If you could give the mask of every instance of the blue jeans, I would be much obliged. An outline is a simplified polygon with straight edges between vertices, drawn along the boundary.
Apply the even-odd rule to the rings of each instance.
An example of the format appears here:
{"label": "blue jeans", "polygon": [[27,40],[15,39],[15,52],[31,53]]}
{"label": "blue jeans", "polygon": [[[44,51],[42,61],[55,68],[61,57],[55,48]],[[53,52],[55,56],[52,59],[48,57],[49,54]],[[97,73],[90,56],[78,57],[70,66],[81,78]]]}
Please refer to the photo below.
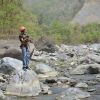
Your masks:
{"label": "blue jeans", "polygon": [[28,68],[30,57],[29,48],[27,47],[21,47],[22,51],[23,64],[23,68],[29,69]]}

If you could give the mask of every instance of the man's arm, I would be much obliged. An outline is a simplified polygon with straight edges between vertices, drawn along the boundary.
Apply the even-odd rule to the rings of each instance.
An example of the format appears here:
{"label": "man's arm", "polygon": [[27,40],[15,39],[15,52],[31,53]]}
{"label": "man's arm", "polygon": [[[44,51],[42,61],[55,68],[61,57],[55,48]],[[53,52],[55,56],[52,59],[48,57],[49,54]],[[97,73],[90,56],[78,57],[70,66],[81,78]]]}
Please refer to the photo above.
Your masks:
{"label": "man's arm", "polygon": [[21,43],[25,43],[26,41],[25,37],[24,39],[23,36],[19,36],[19,41],[20,39]]}

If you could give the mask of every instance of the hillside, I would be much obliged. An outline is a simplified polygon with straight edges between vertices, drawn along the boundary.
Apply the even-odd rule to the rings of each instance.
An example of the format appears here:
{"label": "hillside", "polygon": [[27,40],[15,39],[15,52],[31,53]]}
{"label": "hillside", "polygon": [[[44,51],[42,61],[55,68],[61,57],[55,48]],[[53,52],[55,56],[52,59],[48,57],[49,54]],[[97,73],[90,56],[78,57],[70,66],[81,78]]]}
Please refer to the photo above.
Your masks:
{"label": "hillside", "polygon": [[74,22],[78,22],[80,24],[86,24],[95,22],[96,23],[100,23],[100,0],[85,0],[85,2],[81,10],[78,12],[73,20]]}
{"label": "hillside", "polygon": [[40,16],[40,20],[41,19],[43,23],[45,23],[49,24],[56,20],[58,20],[62,22],[66,22],[71,21],[78,11],[80,10],[84,3],[84,0],[25,0],[24,3],[25,8],[31,9],[33,13],[34,13]]}
{"label": "hillside", "polygon": [[[17,37],[18,40],[19,31],[19,27],[23,25],[26,27],[27,31],[32,37],[34,41],[41,37],[45,37],[52,41],[53,41],[58,44],[65,43],[77,44],[80,43],[87,43],[100,42],[100,24],[96,23],[88,24],[84,26],[79,25],[82,24],[92,22],[100,22],[100,13],[99,15],[100,9],[100,1],[98,0],[7,0],[1,0],[0,3],[0,39],[14,39]],[[79,24],[74,24],[68,22],[73,21],[81,23]]]}

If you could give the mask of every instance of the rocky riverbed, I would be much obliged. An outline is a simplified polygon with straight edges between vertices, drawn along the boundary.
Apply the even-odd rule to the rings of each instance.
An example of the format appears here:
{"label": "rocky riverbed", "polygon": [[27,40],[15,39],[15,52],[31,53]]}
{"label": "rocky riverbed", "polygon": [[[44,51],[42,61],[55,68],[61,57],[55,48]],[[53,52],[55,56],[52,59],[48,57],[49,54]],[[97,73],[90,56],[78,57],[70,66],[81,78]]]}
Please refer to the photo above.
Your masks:
{"label": "rocky riverbed", "polygon": [[37,45],[37,49],[36,47],[35,49],[33,44],[30,45],[30,51],[32,51],[34,47],[34,52],[31,57],[30,64],[30,69],[25,72],[22,70],[21,51],[19,47],[19,43],[14,40],[7,41],[1,40],[0,45],[0,99],[3,100],[100,100],[100,44],[92,44],[82,45],[84,44],[76,45],[69,45],[61,44],[60,46],[47,42],[47,41],[39,43],[41,45]]}

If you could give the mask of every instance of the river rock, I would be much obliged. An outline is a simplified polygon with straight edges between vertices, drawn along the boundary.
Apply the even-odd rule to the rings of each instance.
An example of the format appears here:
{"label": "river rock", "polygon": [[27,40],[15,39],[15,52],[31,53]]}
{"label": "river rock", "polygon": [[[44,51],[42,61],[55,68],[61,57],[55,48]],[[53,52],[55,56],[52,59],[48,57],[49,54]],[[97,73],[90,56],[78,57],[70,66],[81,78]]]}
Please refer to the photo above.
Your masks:
{"label": "river rock", "polygon": [[47,56],[43,54],[42,55],[36,56],[37,55],[32,55],[31,60],[38,62],[46,62],[47,58]]}
{"label": "river rock", "polygon": [[6,78],[5,80],[1,75],[0,77],[0,82],[4,82],[2,83],[6,82]]}
{"label": "river rock", "polygon": [[99,73],[96,77],[96,78],[100,83],[100,75]]}
{"label": "river rock", "polygon": [[66,77],[59,77],[58,80],[59,81],[63,83],[64,84],[66,84],[70,86],[75,86],[77,84],[76,80]]}
{"label": "river rock", "polygon": [[8,82],[4,82],[6,83],[0,83],[0,88],[2,91],[6,91],[6,88],[8,84]]}
{"label": "river rock", "polygon": [[76,86],[74,87],[81,88],[88,88],[88,85],[85,83],[79,82],[81,83],[76,84]]}
{"label": "river rock", "polygon": [[49,92],[50,87],[46,84],[41,83],[41,87],[43,95],[44,94],[48,94]]}
{"label": "river rock", "polygon": [[21,70],[21,72],[16,72],[15,75],[13,75],[10,79],[9,84],[7,86],[6,90],[6,94],[10,95],[23,96],[34,96],[39,95],[39,94],[41,91],[40,84],[36,74],[34,71],[30,70],[25,71]]}
{"label": "river rock", "polygon": [[56,98],[56,100],[79,100],[84,99],[90,97],[90,94],[88,92],[84,92],[81,90],[77,88],[70,88],[66,89],[63,93],[62,91],[61,95]]}
{"label": "river rock", "polygon": [[98,64],[89,64],[85,65],[80,65],[75,68],[76,69],[70,70],[70,74],[81,74],[79,75],[86,74],[98,74],[100,71],[100,65]]}
{"label": "river rock", "polygon": [[77,64],[91,64],[93,62],[86,56],[84,57],[80,57],[77,62],[79,63]]}
{"label": "river rock", "polygon": [[53,71],[53,69],[49,66],[45,64],[41,63],[39,64],[37,64],[36,67],[36,72],[38,73],[45,74],[45,73]]}
{"label": "river rock", "polygon": [[6,97],[0,89],[0,100],[5,100]]}
{"label": "river rock", "polygon": [[89,56],[88,54],[88,58],[99,64],[100,64],[100,56],[94,54],[90,54]]}
{"label": "river rock", "polygon": [[52,67],[42,63],[38,64],[36,66],[36,71],[38,74],[39,78],[46,78],[51,76],[54,77],[52,76],[57,76],[57,71],[56,73],[55,69],[52,68]]}
{"label": "river rock", "polygon": [[92,52],[100,53],[100,43],[98,44],[94,44],[90,45],[90,50],[94,51]]}
{"label": "river rock", "polygon": [[10,74],[12,74],[10,73],[14,71],[14,70],[18,71],[22,70],[22,61],[12,58],[8,57],[4,57],[6,58],[1,59],[0,70],[1,73]]}

